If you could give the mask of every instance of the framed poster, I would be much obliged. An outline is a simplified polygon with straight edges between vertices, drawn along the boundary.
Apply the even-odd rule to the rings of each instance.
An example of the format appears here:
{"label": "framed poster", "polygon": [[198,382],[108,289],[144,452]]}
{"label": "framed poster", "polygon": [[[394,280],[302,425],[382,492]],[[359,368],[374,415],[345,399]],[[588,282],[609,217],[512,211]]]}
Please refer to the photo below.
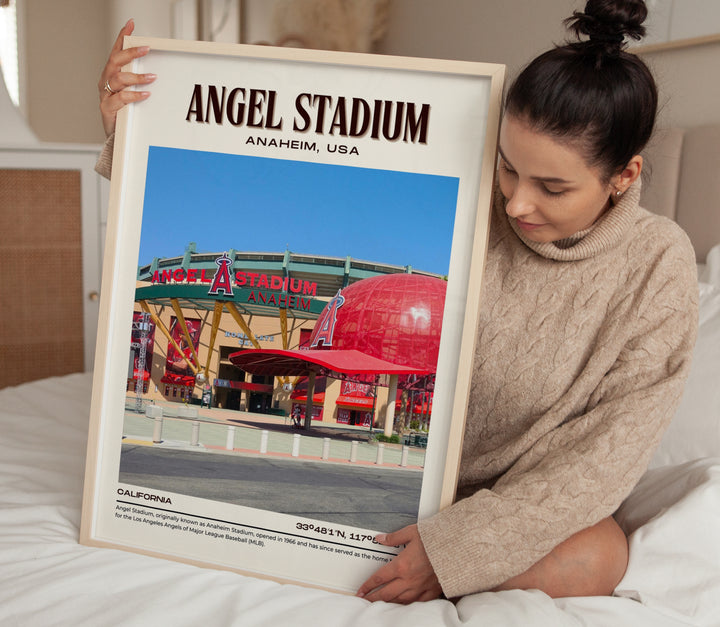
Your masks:
{"label": "framed poster", "polygon": [[[380,546],[373,538],[431,515],[452,501],[458,471],[488,227],[504,67],[493,65],[131,37],[125,46],[148,45],[152,49],[131,70],[158,74],[150,99],[120,111],[116,136],[80,541],[349,593],[401,549]],[[385,317],[371,329],[376,346],[400,346],[397,356],[373,355],[365,348],[333,352],[329,332],[359,292],[366,295],[344,337],[356,337],[363,329],[356,316],[377,309]],[[411,342],[422,329],[433,327],[438,346],[430,364],[418,365],[417,356],[430,341]],[[439,314],[406,300],[441,293]],[[364,287],[393,280],[403,284],[382,294]],[[273,358],[260,369],[241,361],[249,355]],[[308,367],[306,377],[281,360],[289,356]]]}

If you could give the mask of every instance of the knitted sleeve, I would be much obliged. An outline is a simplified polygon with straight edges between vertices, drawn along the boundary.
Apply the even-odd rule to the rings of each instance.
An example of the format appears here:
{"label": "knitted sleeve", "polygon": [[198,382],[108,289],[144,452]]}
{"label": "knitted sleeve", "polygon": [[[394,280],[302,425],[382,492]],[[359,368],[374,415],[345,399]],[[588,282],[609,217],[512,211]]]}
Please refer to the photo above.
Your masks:
{"label": "knitted sleeve", "polygon": [[102,176],[108,179],[111,177],[112,161],[114,142],[114,133],[107,137],[95,166],[95,171]]}
{"label": "knitted sleeve", "polygon": [[418,524],[421,538],[446,596],[454,597],[490,589],[528,569],[571,535],[611,515],[639,480],[673,415],[687,377],[697,329],[697,288],[694,259],[688,244],[654,261],[641,294],[628,294],[633,300],[633,319],[612,320],[613,311],[608,311],[608,323],[632,328],[612,368],[602,376],[581,415],[571,417],[536,441],[491,488],[482,490]]}

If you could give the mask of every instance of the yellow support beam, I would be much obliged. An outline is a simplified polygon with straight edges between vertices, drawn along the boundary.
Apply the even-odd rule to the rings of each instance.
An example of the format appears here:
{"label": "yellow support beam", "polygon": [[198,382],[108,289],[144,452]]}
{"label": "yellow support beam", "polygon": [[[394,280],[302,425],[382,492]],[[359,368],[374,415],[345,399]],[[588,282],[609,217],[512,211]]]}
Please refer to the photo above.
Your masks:
{"label": "yellow support beam", "polygon": [[279,309],[279,315],[281,330],[281,336],[283,349],[287,350],[289,344],[287,328],[287,309]]}
{"label": "yellow support beam", "polygon": [[[160,319],[149,307],[146,301],[142,300],[138,302],[143,310],[150,315],[157,328],[159,328],[171,344],[180,355],[184,355],[183,351],[172,337],[171,333]],[[197,367],[190,360],[186,360],[191,370],[197,375],[198,371]]]}
{"label": "yellow support beam", "polygon": [[172,307],[178,321],[180,323],[182,332],[187,343],[191,350],[193,358],[193,362],[199,367],[200,362],[192,339],[189,333],[184,315],[180,307],[179,302],[176,298],[172,298],[171,301]]}
{"label": "yellow support beam", "polygon": [[[284,350],[288,350],[289,343],[287,325],[287,309],[279,309],[279,316],[280,321],[282,345]],[[289,383],[289,376],[284,376],[282,377],[276,377],[283,383]]]}
{"label": "yellow support beam", "polygon": [[237,323],[255,348],[259,349],[260,347],[249,327],[233,302],[226,302],[225,305]]}
{"label": "yellow support beam", "polygon": [[212,323],[210,340],[209,344],[208,355],[204,370],[204,374],[207,382],[209,375],[210,362],[213,352],[217,334],[223,311],[224,305],[222,301],[216,301],[215,303]]}

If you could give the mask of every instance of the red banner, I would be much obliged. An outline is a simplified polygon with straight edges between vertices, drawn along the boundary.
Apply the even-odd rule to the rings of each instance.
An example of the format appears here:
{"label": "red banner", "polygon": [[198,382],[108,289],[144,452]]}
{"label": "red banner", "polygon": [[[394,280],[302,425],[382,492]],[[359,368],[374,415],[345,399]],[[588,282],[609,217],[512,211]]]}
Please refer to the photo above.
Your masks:
{"label": "red banner", "polygon": [[[182,330],[181,324],[174,315],[171,319],[170,330],[171,336],[183,352],[178,352],[170,341],[168,345],[166,364],[166,375],[175,374],[194,378],[194,372],[187,363],[192,362],[192,349],[188,343]],[[199,344],[201,325],[201,319],[185,319],[190,337],[196,352],[198,348]]]}
{"label": "red banner", "polygon": [[336,405],[343,405],[355,408],[359,408],[372,409],[374,404],[374,399],[371,397],[362,397],[342,395],[336,399]]}

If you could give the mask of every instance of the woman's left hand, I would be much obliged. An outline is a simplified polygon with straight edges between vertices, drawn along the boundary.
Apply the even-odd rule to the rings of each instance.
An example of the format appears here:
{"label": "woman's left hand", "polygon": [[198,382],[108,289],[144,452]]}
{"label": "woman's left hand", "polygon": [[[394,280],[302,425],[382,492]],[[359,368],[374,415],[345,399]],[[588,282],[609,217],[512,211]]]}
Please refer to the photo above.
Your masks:
{"label": "woman's left hand", "polygon": [[417,525],[413,524],[391,534],[380,534],[375,538],[379,543],[386,546],[407,545],[391,562],[382,567],[359,587],[357,595],[371,601],[383,601],[407,604],[416,601],[425,601],[434,599],[442,595],[442,590],[428,557],[419,534]]}
{"label": "woman's left hand", "polygon": [[122,68],[135,59],[146,55],[150,48],[146,46],[123,49],[124,37],[131,35],[134,30],[134,22],[131,18],[120,31],[109,56],[98,83],[101,116],[106,136],[110,136],[115,130],[117,112],[127,104],[144,100],[150,96],[150,92],[125,89],[129,87],[150,85],[156,78],[152,73],[141,74],[123,72]]}

